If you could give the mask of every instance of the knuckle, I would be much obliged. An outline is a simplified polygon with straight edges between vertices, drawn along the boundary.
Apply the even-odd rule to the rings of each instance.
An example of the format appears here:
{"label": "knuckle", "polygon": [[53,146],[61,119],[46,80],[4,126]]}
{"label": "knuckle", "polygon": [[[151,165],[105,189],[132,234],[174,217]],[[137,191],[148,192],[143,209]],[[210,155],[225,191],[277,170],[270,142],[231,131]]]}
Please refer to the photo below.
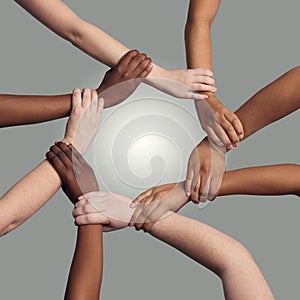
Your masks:
{"label": "knuckle", "polygon": [[211,170],[211,166],[209,165],[204,165],[203,167],[202,165],[200,172],[205,175],[209,174]]}

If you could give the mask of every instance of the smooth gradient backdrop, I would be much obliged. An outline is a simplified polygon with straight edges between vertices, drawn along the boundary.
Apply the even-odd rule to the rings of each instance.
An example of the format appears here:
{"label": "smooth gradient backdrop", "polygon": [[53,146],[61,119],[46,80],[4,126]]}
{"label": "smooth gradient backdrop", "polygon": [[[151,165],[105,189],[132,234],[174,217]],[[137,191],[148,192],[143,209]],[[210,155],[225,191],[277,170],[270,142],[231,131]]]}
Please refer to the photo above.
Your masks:
{"label": "smooth gradient backdrop", "polygon": [[[237,1],[229,0],[222,3],[212,30],[214,71],[220,98],[229,109],[235,110],[255,92],[286,71],[299,64],[299,16],[300,2],[293,0]],[[74,87],[96,88],[107,68],[83,53],[48,30],[29,15],[13,1],[0,1],[0,45],[0,93],[29,94],[47,94],[70,93]],[[202,211],[192,204],[185,208],[181,213],[211,225],[239,240],[248,248],[261,268],[277,299],[297,299],[299,295],[300,238],[298,233],[300,202],[295,196],[275,197],[229,196],[220,198]],[[223,294],[220,280],[216,276],[185,256],[142,232],[137,233],[132,228],[105,235],[104,276],[102,292],[102,300],[121,299],[173,299],[223,299]],[[0,299],[8,300],[23,299],[40,299],[47,300],[62,299],[74,247],[76,229],[71,214],[72,206],[62,192],[58,192],[49,203],[21,227],[0,239]],[[119,0],[101,1],[97,0],[81,1],[64,1],[83,18],[100,27],[131,48],[136,48],[146,52],[157,63],[168,69],[185,68],[185,58],[183,34],[189,1],[132,0],[124,1]],[[63,136],[65,119],[39,125],[1,129],[0,188],[2,194],[43,159],[45,153],[51,144]],[[299,112],[256,134],[228,155],[227,169],[258,165],[290,162],[299,163]],[[193,105],[178,99],[178,103],[194,113]]]}

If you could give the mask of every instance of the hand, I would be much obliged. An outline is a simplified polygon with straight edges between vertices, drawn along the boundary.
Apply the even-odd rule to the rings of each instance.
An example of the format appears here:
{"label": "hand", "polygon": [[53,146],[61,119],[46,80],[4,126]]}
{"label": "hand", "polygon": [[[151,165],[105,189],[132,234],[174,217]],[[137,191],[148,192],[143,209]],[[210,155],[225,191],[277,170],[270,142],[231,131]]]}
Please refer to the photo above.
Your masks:
{"label": "hand", "polygon": [[131,217],[134,210],[130,206],[132,200],[124,196],[112,193],[104,192],[91,192],[83,195],[79,197],[79,201],[75,204],[75,208],[73,211],[73,216],[75,217],[75,221],[76,225],[101,224],[103,225],[103,231],[106,232],[112,231],[124,228],[128,226]]}
{"label": "hand", "polygon": [[217,90],[215,87],[215,82],[213,78],[213,74],[210,70],[199,68],[200,69],[178,70],[166,70],[156,66],[155,74],[151,74],[145,81],[156,88],[172,96],[179,98],[191,99],[198,100],[203,100],[208,98],[207,94],[203,94],[203,92],[216,92]]}
{"label": "hand", "polygon": [[106,73],[102,82],[98,88],[97,91],[100,97],[107,99],[106,105],[112,106],[118,104],[127,98],[133,93],[144,78],[146,78],[152,69],[152,60],[145,55],[147,54],[140,53],[136,50],[132,50],[125,54],[116,66],[108,71]]}
{"label": "hand", "polygon": [[73,92],[72,99],[72,110],[69,118],[67,124],[66,128],[64,141],[73,144],[82,155],[85,152],[94,138],[97,132],[100,125],[104,103],[104,101],[102,98],[98,98],[97,92],[94,90],[84,89],[81,95],[80,90],[76,88]]}
{"label": "hand", "polygon": [[183,182],[176,184],[176,183],[164,185],[152,188],[144,192],[135,199],[132,203],[131,207],[136,208],[134,212],[130,222],[130,226],[135,225],[136,230],[142,229],[146,232],[150,232],[152,228],[156,221],[162,218],[168,216],[172,212],[176,212],[185,205],[188,201],[184,191],[184,186]]}
{"label": "hand", "polygon": [[227,109],[222,103],[215,95],[210,93],[209,97],[206,101],[196,102],[198,116],[202,127],[206,132],[211,141],[220,146],[226,145],[227,149],[230,150],[238,146],[240,141],[243,137],[244,133],[242,124],[236,115]]}
{"label": "hand", "polygon": [[67,145],[63,142],[59,142],[51,147],[49,153],[48,151],[46,155],[47,159],[56,171],[60,177],[62,182],[62,188],[65,193],[73,204],[77,202],[77,198],[81,195],[85,193],[94,191],[98,191],[98,184],[93,170],[90,166],[84,159],[78,151],[71,145]]}
{"label": "hand", "polygon": [[186,177],[185,188],[186,193],[195,204],[199,204],[199,202],[211,201],[215,199],[223,178],[226,166],[225,165],[225,155],[226,151],[224,147],[219,147],[214,144],[210,142],[208,138],[205,138],[193,151],[190,156],[188,164],[187,179]]}

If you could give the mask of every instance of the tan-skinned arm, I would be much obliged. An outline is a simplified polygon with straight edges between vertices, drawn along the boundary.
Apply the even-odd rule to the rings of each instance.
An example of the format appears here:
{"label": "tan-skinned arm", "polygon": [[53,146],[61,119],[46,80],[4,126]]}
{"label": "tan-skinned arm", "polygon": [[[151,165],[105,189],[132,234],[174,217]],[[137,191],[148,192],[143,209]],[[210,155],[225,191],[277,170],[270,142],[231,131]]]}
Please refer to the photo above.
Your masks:
{"label": "tan-skinned arm", "polygon": [[[244,130],[244,140],[259,130],[275,122],[299,109],[300,105],[300,92],[299,88],[300,82],[300,68],[299,66],[284,74],[269,84],[254,95],[235,112],[243,124]],[[199,193],[193,193],[192,199],[194,203],[199,203],[201,196],[204,191],[207,180],[213,180],[221,182],[222,172],[224,165],[214,166],[214,172],[217,173],[220,166],[220,174],[209,179],[212,163],[212,156],[219,154],[209,145],[207,137],[192,152],[196,155],[190,157],[188,165],[189,170],[188,179],[186,182],[185,190],[188,190],[195,185]],[[217,184],[209,188],[209,194],[215,195]],[[209,153],[204,156],[203,153]],[[199,163],[199,158],[201,162]]]}
{"label": "tan-skinned arm", "polygon": [[[215,197],[220,196],[243,194],[250,195],[263,195],[267,196],[276,195],[286,195],[290,194],[300,196],[300,166],[293,164],[282,164],[280,165],[264,166],[239,169],[225,172],[222,182]],[[131,220],[131,226],[135,226],[137,230],[144,229],[144,231],[149,232],[155,222],[165,215],[169,211],[177,212],[191,200],[184,194],[184,181],[178,183],[168,184],[152,188],[143,193],[139,196],[140,204],[136,204],[136,208]]]}
{"label": "tan-skinned arm", "polygon": [[224,174],[224,177],[217,196],[223,196],[236,194],[257,195],[263,195],[267,196],[276,195],[286,195],[290,194],[300,196],[300,166],[293,164],[283,164],[279,165],[263,166],[245,168],[229,171]]}
{"label": "tan-skinned arm", "polygon": [[217,14],[221,1],[222,0],[190,0],[188,15],[185,30],[186,55],[187,65],[189,66],[196,65],[200,65],[204,68],[212,70],[212,56],[211,37],[210,33],[213,22]]}
{"label": "tan-skinned arm", "polygon": [[[188,68],[206,68],[212,70],[212,58],[211,35],[210,33],[212,24],[220,6],[221,0],[190,0],[188,15],[185,30],[186,60]],[[202,101],[195,101],[195,107],[201,124],[203,128],[215,143],[224,143],[229,150],[239,145],[239,142],[243,134],[243,129],[242,125],[235,114],[229,111],[216,96],[213,92],[207,92],[208,99],[206,101],[211,107],[214,113],[211,117],[207,115],[205,107],[206,103]]]}

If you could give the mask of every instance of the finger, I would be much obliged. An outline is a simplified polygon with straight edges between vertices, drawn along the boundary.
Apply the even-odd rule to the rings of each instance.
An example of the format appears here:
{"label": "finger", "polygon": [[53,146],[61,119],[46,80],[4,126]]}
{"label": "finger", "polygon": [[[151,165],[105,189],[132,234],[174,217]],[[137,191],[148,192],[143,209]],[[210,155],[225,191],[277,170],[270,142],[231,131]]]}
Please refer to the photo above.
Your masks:
{"label": "finger", "polygon": [[81,196],[77,198],[80,200],[76,202],[74,206],[74,210],[75,209],[78,207],[83,206],[89,203],[89,202],[82,194]]}
{"label": "finger", "polygon": [[76,217],[78,216],[91,213],[102,212],[97,210],[96,211],[95,207],[88,203],[85,205],[83,205],[78,207],[74,209],[72,213],[73,217],[77,218]]}
{"label": "finger", "polygon": [[210,201],[214,201],[217,196],[218,191],[221,185],[222,179],[218,178],[214,178],[214,176],[213,176],[210,182],[210,186],[209,188],[208,195],[207,199]]}
{"label": "finger", "polygon": [[215,93],[217,90],[213,85],[211,85],[200,83],[193,83],[192,86],[191,86],[194,91],[201,92],[211,92]]}
{"label": "finger", "polygon": [[60,174],[66,170],[66,168],[64,164],[61,161],[56,155],[56,154],[50,151],[46,153],[46,157],[48,161],[52,166],[58,174]]}
{"label": "finger", "polygon": [[70,145],[71,153],[71,159],[73,162],[73,164],[80,164],[85,163],[87,164],[84,158],[81,154],[76,148],[74,145]]}
{"label": "finger", "polygon": [[219,137],[213,129],[214,128],[209,127],[207,128],[205,128],[205,130],[206,132],[210,143],[213,143],[219,146],[223,146],[224,144],[220,139]]}
{"label": "finger", "polygon": [[[67,169],[68,168],[72,167],[72,161],[70,161],[70,160],[61,148],[57,145],[54,145],[50,147],[50,151],[54,153],[64,165]],[[66,144],[65,146],[67,146]]]}
{"label": "finger", "polygon": [[194,191],[192,193],[190,198],[194,204],[199,204],[200,200],[199,201],[200,197],[199,191],[200,187],[200,177],[199,179],[199,184],[196,185]]}
{"label": "finger", "polygon": [[106,233],[109,232],[110,232],[114,229],[113,228],[107,225],[103,225],[102,227],[102,231]]}
{"label": "finger", "polygon": [[193,91],[190,91],[186,93],[185,98],[187,99],[200,100],[204,100],[208,99],[208,95],[198,93]]}
{"label": "finger", "polygon": [[147,68],[152,62],[151,58],[147,58],[143,60],[137,65],[137,67],[135,69],[133,74],[136,78],[141,77],[140,75],[143,71],[147,70]]}
{"label": "finger", "polygon": [[226,119],[231,123],[235,130],[240,140],[242,140],[244,136],[244,133],[243,126],[240,120],[236,115],[237,114],[232,113],[230,114],[225,114]]}
{"label": "finger", "polygon": [[98,104],[98,95],[96,90],[91,90],[91,99],[90,110],[93,112],[97,112]]}
{"label": "finger", "polygon": [[166,209],[163,204],[162,199],[168,195],[164,192],[158,192],[153,196],[149,197],[141,203],[145,205],[143,208],[142,212],[139,216],[136,221],[135,227],[138,231],[139,230],[144,227],[146,223],[158,220],[166,211]]}
{"label": "finger", "polygon": [[71,144],[67,145],[67,144],[63,142],[59,142],[55,144],[57,145],[55,146],[57,146],[62,150],[72,163],[72,150],[73,146]]}
{"label": "finger", "polygon": [[126,66],[131,62],[131,60],[139,54],[139,51],[137,50],[131,50],[127,52],[120,60],[116,66],[116,68]]}
{"label": "finger", "polygon": [[153,208],[151,212],[145,220],[143,226],[142,225],[141,229],[142,227],[144,231],[148,228],[147,224],[155,222],[161,219],[167,213],[166,208],[162,205],[158,205],[154,210]]}
{"label": "finger", "polygon": [[83,90],[82,101],[81,106],[82,104],[83,109],[85,109],[90,105],[91,101],[91,90],[87,88],[84,88]]}
{"label": "finger", "polygon": [[109,222],[108,218],[104,215],[98,212],[99,213],[95,213],[87,214],[76,217],[75,222],[76,225],[81,225],[96,224],[100,224],[105,225],[109,224]]}
{"label": "finger", "polygon": [[139,74],[135,74],[134,70],[136,69],[141,62],[147,58],[146,54],[142,53],[139,54],[133,58],[127,66],[126,73],[125,71],[124,77],[128,78],[129,79],[134,78]]}
{"label": "finger", "polygon": [[155,221],[151,222],[145,223],[143,227],[142,228],[145,233],[150,233],[153,227],[157,221]]}
{"label": "finger", "polygon": [[199,184],[200,187],[200,182],[199,169],[194,168],[193,172],[194,174],[192,181],[191,190],[192,191],[194,190],[197,184]]}
{"label": "finger", "polygon": [[194,70],[194,74],[197,75],[207,76],[212,77],[214,76],[213,72],[211,70],[202,68],[198,68]]}
{"label": "finger", "polygon": [[81,107],[81,92],[79,88],[75,88],[73,91],[72,98],[72,108],[79,107]]}
{"label": "finger", "polygon": [[151,63],[136,77],[141,78],[145,78],[152,72],[153,68],[153,64]]}
{"label": "finger", "polygon": [[78,198],[80,200],[96,201],[100,198],[105,196],[110,193],[98,191],[91,191],[93,192],[89,192],[85,193]]}
{"label": "finger", "polygon": [[[225,139],[227,147],[227,149],[229,149],[228,147],[232,146],[237,147],[239,144],[239,138],[234,128],[230,122],[224,117],[221,121],[221,125],[225,131],[226,134],[228,138],[226,142],[226,136]],[[229,138],[229,143],[228,141]],[[232,147],[231,148],[232,150]]]}
{"label": "finger", "polygon": [[197,83],[204,84],[215,87],[215,82],[214,78],[206,76],[196,75],[198,76],[194,76],[193,79],[194,83],[197,84]]}
{"label": "finger", "polygon": [[129,225],[131,227],[135,225],[136,221],[139,217],[142,212],[143,208],[144,208],[144,204],[139,203],[136,207],[134,212],[130,220]]}
{"label": "finger", "polygon": [[199,191],[199,197],[200,195],[199,201],[201,202],[205,202],[207,199],[208,192],[209,188],[208,185],[209,177],[209,173],[206,171],[202,171],[201,174],[200,184]]}
{"label": "finger", "polygon": [[194,176],[193,168],[189,165],[188,168],[187,175],[185,183],[185,191],[187,196],[189,197],[191,195],[192,189],[192,183]]}
{"label": "finger", "polygon": [[153,199],[154,195],[150,195],[150,196],[145,198],[142,200],[143,202],[136,205],[136,208],[133,214],[129,223],[131,227],[135,224],[137,220],[140,216],[141,215],[143,210],[144,210],[146,205],[144,204],[145,200],[147,204],[148,203]]}
{"label": "finger", "polygon": [[135,222],[135,228],[138,232],[142,228],[145,222],[149,215],[151,215],[155,209],[156,210],[160,205],[160,201],[157,201],[153,200],[153,201],[149,203],[145,206],[144,207],[142,211],[137,218]]}
{"label": "finger", "polygon": [[98,112],[102,113],[101,114],[101,116],[104,108],[104,98],[102,97],[101,96],[98,100],[98,109],[97,107]]}
{"label": "finger", "polygon": [[136,207],[136,204],[140,203],[142,200],[148,197],[153,193],[153,189],[150,189],[140,194],[137,198],[133,200],[130,206],[132,208]]}

